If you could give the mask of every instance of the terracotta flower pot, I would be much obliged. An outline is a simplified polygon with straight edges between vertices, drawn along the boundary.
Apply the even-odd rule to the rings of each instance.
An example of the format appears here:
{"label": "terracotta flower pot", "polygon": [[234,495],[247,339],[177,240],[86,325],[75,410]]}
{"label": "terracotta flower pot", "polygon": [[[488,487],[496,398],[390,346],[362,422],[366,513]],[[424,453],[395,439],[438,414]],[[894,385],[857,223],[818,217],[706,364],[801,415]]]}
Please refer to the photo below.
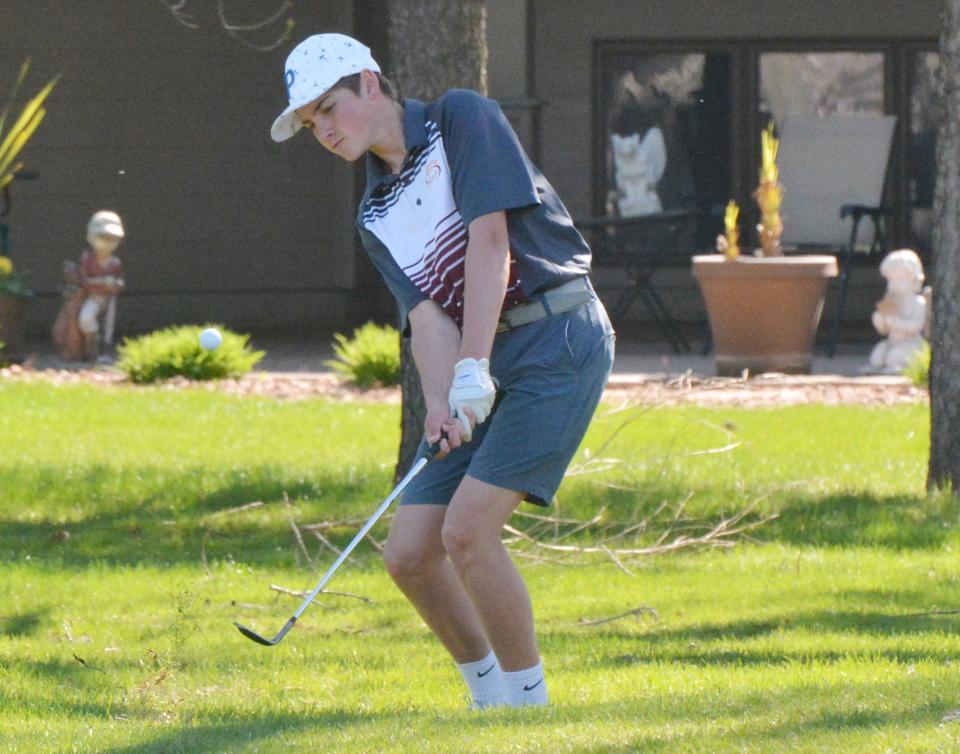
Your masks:
{"label": "terracotta flower pot", "polygon": [[23,298],[5,295],[0,295],[0,340],[4,345],[0,355],[5,359],[21,358],[24,344],[24,329],[27,300]]}
{"label": "terracotta flower pot", "polygon": [[802,374],[811,372],[813,347],[829,279],[839,274],[835,256],[813,255],[782,257],[740,257],[732,261],[713,254],[693,257],[693,273],[704,296],[713,337],[717,375],[738,376],[746,369],[752,374],[771,372]]}

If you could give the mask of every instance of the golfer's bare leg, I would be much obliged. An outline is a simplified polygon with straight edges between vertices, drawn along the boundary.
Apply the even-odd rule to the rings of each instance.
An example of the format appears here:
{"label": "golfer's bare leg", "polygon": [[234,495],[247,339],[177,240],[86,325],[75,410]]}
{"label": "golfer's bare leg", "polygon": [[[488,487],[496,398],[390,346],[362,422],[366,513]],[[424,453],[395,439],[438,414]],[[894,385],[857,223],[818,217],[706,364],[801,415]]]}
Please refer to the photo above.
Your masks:
{"label": "golfer's bare leg", "polygon": [[515,671],[535,666],[539,661],[530,598],[525,584],[500,539],[502,527],[522,499],[522,493],[489,485],[467,475],[463,479],[449,506],[442,530],[443,545],[471,599],[501,665],[505,671]]}
{"label": "golfer's bare leg", "polygon": [[483,628],[469,597],[446,555],[441,539],[441,533],[446,507],[438,505],[400,505],[393,520],[383,557],[388,572],[416,609],[430,629],[435,633],[457,663],[473,662],[485,657],[490,651],[490,646],[484,634]]}

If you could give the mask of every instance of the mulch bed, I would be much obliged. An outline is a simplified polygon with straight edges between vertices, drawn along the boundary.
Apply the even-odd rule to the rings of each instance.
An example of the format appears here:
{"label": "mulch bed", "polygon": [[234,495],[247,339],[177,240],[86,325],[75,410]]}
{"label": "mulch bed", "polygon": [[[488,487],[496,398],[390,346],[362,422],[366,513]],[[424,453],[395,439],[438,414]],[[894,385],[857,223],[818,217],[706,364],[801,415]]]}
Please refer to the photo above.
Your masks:
{"label": "mulch bed", "polygon": [[[928,390],[915,387],[905,378],[897,376],[850,377],[831,375],[796,376],[767,374],[745,379],[721,378],[703,378],[688,374],[679,376],[631,374],[613,374],[605,394],[606,401],[661,405],[689,404],[715,406],[766,407],[811,403],[834,404],[885,405],[928,402]],[[15,366],[0,369],[0,380],[42,381],[55,385],[87,384],[105,388],[165,390],[189,389],[215,391],[241,396],[253,395],[287,399],[325,398],[342,401],[400,403],[401,397],[399,388],[380,388],[361,390],[344,383],[331,373],[300,373],[254,372],[241,378],[201,382],[177,378],[152,386],[136,386],[127,381],[123,374],[109,369],[38,370]]]}

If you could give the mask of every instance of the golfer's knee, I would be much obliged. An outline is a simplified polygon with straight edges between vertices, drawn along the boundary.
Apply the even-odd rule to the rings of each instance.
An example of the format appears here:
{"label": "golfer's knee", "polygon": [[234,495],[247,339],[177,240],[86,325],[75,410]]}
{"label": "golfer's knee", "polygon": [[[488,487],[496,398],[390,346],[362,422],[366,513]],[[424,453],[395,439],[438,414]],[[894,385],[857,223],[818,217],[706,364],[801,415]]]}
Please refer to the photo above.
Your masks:
{"label": "golfer's knee", "polygon": [[388,540],[382,556],[385,567],[392,579],[398,584],[415,583],[428,577],[434,565],[434,554],[403,546],[392,545]]}
{"label": "golfer's knee", "polygon": [[477,532],[473,531],[467,526],[460,522],[454,521],[446,521],[442,529],[441,536],[444,547],[448,557],[456,566],[461,567],[467,566],[476,559],[482,551],[483,544]]}

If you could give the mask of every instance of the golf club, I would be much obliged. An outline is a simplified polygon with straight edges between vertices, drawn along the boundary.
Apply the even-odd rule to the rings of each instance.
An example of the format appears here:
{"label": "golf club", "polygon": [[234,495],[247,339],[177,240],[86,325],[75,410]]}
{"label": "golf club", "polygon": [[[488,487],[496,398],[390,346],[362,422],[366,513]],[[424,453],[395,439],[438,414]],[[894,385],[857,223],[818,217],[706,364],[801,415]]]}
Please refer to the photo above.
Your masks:
{"label": "golf club", "polygon": [[265,646],[276,646],[294,625],[300,616],[331,579],[340,566],[379,519],[391,504],[403,491],[410,482],[424,467],[440,449],[439,441],[419,456],[409,471],[377,509],[327,571],[321,580],[279,632],[271,640],[234,621],[234,624],[243,635],[249,639]]}

